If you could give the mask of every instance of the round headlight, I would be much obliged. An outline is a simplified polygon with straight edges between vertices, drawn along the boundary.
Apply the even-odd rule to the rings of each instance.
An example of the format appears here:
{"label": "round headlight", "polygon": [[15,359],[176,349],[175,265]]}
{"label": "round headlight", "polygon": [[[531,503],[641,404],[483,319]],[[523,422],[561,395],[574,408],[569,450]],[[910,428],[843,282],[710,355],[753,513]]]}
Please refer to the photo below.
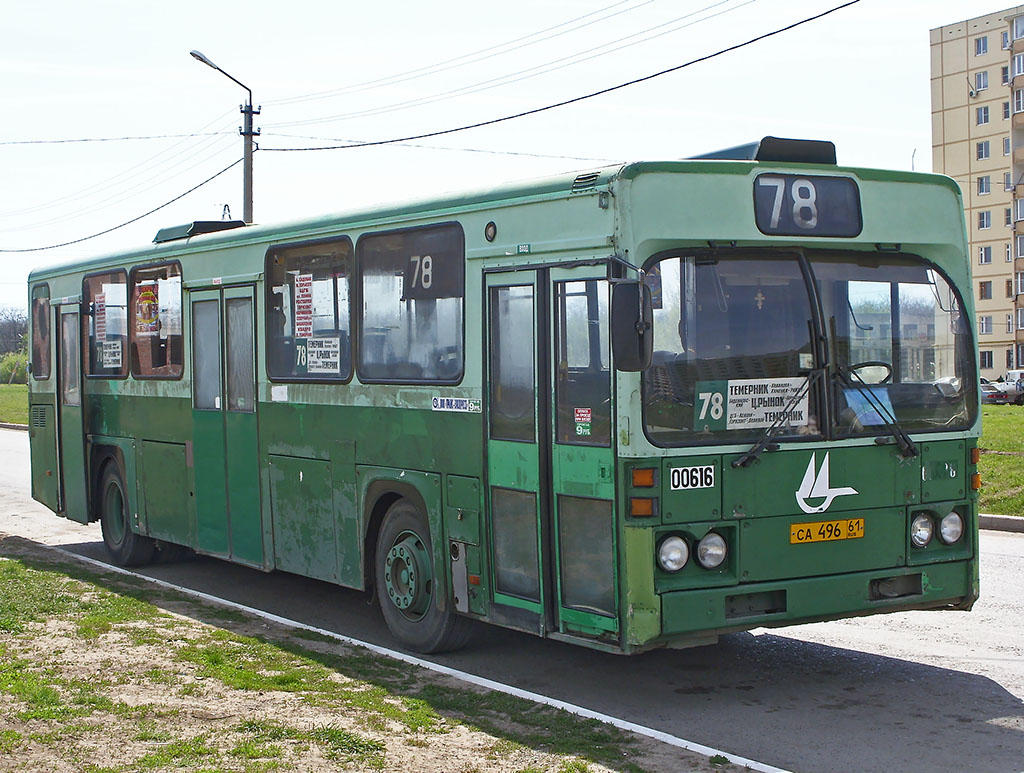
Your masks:
{"label": "round headlight", "polygon": [[678,536],[669,536],[661,542],[658,549],[658,562],[663,571],[675,573],[681,570],[687,563],[689,556],[689,549],[685,540]]}
{"label": "round headlight", "polygon": [[723,537],[716,533],[710,532],[698,543],[696,554],[697,559],[701,566],[707,569],[714,569],[721,565],[725,559],[727,554],[727,546]]}
{"label": "round headlight", "polygon": [[915,547],[922,548],[926,546],[931,540],[934,532],[934,523],[928,515],[920,514],[913,519],[911,526],[910,533],[912,543]]}
{"label": "round headlight", "polygon": [[943,517],[939,526],[939,536],[942,542],[946,544],[952,544],[958,541],[963,534],[964,528],[964,523],[962,518],[958,513],[954,511]]}

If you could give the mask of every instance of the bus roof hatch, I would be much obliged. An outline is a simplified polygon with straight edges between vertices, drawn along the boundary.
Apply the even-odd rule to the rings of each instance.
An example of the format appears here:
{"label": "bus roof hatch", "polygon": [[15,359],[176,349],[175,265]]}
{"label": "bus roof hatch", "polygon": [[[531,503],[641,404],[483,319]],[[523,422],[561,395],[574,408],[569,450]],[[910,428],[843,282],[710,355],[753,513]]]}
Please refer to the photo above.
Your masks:
{"label": "bus roof hatch", "polygon": [[837,163],[835,145],[831,141],[792,139],[767,136],[760,141],[695,156],[690,160],[752,160],[762,162],[791,162],[835,165]]}
{"label": "bus roof hatch", "polygon": [[246,222],[239,220],[222,220],[220,221],[195,221],[191,223],[160,229],[152,241],[156,244],[190,237],[195,235],[216,232],[245,226]]}

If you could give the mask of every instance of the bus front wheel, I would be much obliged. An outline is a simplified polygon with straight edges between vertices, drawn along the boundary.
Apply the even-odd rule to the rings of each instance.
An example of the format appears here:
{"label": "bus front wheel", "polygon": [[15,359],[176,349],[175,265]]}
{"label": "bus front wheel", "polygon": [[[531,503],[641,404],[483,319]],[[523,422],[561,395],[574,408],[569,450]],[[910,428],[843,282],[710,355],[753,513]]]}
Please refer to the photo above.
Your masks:
{"label": "bus front wheel", "polygon": [[110,462],[104,469],[98,492],[101,526],[104,543],[115,564],[122,566],[131,566],[147,564],[154,558],[155,544],[151,538],[136,534],[131,530],[128,511],[128,503],[122,476],[116,463]]}
{"label": "bus front wheel", "polygon": [[422,654],[457,649],[465,644],[469,636],[470,621],[453,613],[450,609],[443,611],[437,605],[438,594],[443,593],[444,581],[435,577],[429,530],[425,517],[413,503],[406,499],[400,499],[391,506],[385,515],[377,542],[375,561],[376,590],[383,616],[391,632],[405,646]]}

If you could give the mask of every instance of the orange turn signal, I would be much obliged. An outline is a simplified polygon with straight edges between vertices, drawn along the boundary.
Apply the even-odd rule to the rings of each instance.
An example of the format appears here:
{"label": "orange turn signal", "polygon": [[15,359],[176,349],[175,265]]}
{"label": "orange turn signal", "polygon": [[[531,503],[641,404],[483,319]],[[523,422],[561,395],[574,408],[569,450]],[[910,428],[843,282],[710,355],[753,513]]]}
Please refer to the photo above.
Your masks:
{"label": "orange turn signal", "polygon": [[976,491],[982,489],[982,482],[980,473],[976,473],[971,476],[971,486],[972,490]]}
{"label": "orange turn signal", "polygon": [[970,463],[975,465],[979,463],[980,457],[980,450],[977,446],[970,449],[969,456]]}
{"label": "orange turn signal", "polygon": [[630,515],[634,517],[651,517],[656,514],[655,507],[656,500],[652,498],[634,497],[630,499]]}
{"label": "orange turn signal", "polygon": [[655,468],[633,468],[631,472],[631,481],[633,487],[653,487],[655,484]]}

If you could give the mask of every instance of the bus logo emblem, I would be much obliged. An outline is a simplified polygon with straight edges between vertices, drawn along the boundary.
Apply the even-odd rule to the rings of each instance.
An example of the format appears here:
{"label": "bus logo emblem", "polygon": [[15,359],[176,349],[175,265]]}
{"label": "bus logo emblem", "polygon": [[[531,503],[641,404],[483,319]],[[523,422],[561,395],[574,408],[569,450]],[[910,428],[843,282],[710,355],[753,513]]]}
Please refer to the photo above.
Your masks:
{"label": "bus logo emblem", "polygon": [[[797,502],[803,512],[810,514],[823,512],[827,510],[836,497],[860,493],[852,487],[831,488],[829,477],[829,455],[827,451],[821,466],[815,475],[816,454],[812,454],[801,483],[795,494]],[[807,500],[824,498],[823,502],[816,506],[808,504]]]}

